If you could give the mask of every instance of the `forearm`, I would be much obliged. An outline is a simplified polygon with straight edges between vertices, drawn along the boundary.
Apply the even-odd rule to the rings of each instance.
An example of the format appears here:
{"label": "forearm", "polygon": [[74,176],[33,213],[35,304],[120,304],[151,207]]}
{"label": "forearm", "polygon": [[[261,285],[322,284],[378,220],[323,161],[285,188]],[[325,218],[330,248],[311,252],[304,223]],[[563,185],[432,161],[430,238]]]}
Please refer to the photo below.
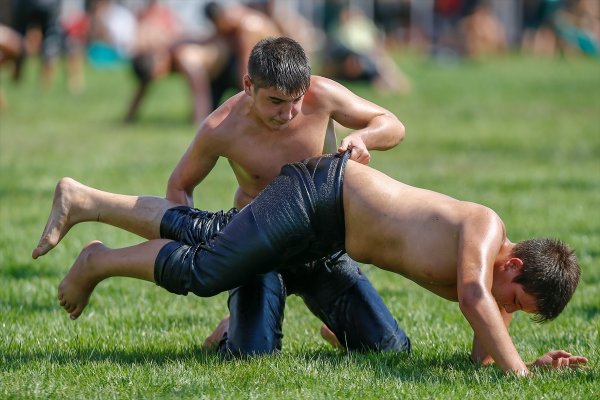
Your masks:
{"label": "forearm", "polygon": [[516,373],[518,375],[525,375],[529,373],[527,367],[518,353],[508,333],[508,331],[493,300],[489,299],[481,299],[470,304],[461,304],[461,310],[471,325],[477,339],[480,344],[475,343],[477,346],[472,354],[483,364],[489,364],[493,360],[503,371]]}
{"label": "forearm", "polygon": [[366,127],[357,130],[351,133],[348,137],[359,137],[365,144],[368,150],[387,150],[394,147],[404,139],[405,135],[405,127],[394,115],[386,113],[374,117]]}
{"label": "forearm", "polygon": [[[483,366],[488,366],[494,364],[494,359],[490,354],[485,348],[480,340],[474,334],[473,339],[471,357],[472,361]],[[507,313],[500,309],[499,310],[505,326],[508,331],[510,324],[512,320],[512,314]]]}
{"label": "forearm", "polygon": [[213,158],[203,157],[197,155],[203,152],[195,149],[193,143],[170,175],[167,185],[166,196],[168,200],[191,207],[194,207],[193,191],[197,186],[208,174],[216,163],[217,157]]}

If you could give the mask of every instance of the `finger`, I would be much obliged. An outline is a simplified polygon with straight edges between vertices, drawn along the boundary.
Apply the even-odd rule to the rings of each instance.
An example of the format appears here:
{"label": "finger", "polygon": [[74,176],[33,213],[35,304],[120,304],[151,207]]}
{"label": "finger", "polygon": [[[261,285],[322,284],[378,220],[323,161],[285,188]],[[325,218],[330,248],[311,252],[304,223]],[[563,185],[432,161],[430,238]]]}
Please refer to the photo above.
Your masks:
{"label": "finger", "polygon": [[588,362],[587,358],[580,356],[572,356],[569,358],[569,362],[572,364],[584,364]]}
{"label": "finger", "polygon": [[555,359],[563,357],[571,357],[572,355],[572,354],[563,350],[555,350],[548,353],[553,359]]}
{"label": "finger", "polygon": [[350,148],[352,148],[351,141],[352,140],[344,139],[343,139],[338,148],[338,152],[343,152],[349,149]]}

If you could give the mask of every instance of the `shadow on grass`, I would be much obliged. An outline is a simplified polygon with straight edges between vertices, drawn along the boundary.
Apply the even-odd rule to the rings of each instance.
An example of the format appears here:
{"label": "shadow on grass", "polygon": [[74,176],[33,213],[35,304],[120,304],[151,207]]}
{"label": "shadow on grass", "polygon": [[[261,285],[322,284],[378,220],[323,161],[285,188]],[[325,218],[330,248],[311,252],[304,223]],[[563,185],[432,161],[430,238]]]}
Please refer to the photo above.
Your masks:
{"label": "shadow on grass", "polygon": [[[435,382],[448,384],[456,381],[456,374],[444,373],[451,371],[465,372],[471,375],[477,368],[468,359],[464,352],[459,351],[434,355],[430,354],[426,355],[420,353],[410,354],[378,353],[374,352],[345,354],[335,351],[316,351],[300,354],[294,357],[304,358],[307,362],[317,360],[333,370],[341,370],[351,365],[374,376],[379,380],[400,380],[404,382],[423,383]],[[493,381],[504,379],[502,372],[498,370],[493,372],[492,377]]]}
{"label": "shadow on grass", "polygon": [[[473,381],[492,385],[506,381],[507,377],[499,368],[484,369],[473,365],[462,351],[433,355],[414,354],[410,355],[387,353],[344,353],[331,350],[303,351],[295,353],[254,357],[250,360],[238,359],[229,359],[210,350],[203,350],[194,345],[181,349],[173,349],[139,348],[127,350],[113,348],[99,349],[74,345],[71,349],[65,350],[27,349],[15,344],[9,344],[10,350],[0,354],[0,359],[4,370],[21,370],[25,365],[38,363],[79,367],[97,363],[112,363],[116,368],[139,365],[166,367],[174,363],[193,366],[199,364],[204,368],[223,367],[235,369],[246,363],[258,363],[268,370],[272,370],[271,362],[279,363],[280,356],[291,365],[317,364],[319,369],[335,371],[343,371],[349,369],[357,369],[371,375],[379,381],[397,380],[408,383],[424,384],[454,384],[458,382]],[[591,381],[596,379],[596,373],[590,369],[581,369],[576,371],[581,381]],[[570,379],[571,374],[566,374],[564,379]],[[564,375],[556,375],[554,379]],[[485,372],[482,376],[478,371]]]}
{"label": "shadow on grass", "polygon": [[213,352],[191,347],[178,350],[167,349],[162,350],[142,348],[127,350],[114,348],[100,349],[85,347],[78,347],[75,343],[72,348],[65,350],[30,349],[22,348],[16,344],[9,344],[13,351],[5,352],[1,358],[6,369],[16,369],[21,367],[25,364],[36,362],[49,362],[55,364],[72,364],[102,362],[109,362],[118,365],[129,365],[146,363],[160,365],[168,364],[174,361],[181,362],[195,362],[210,365],[226,362]]}
{"label": "shadow on grass", "polygon": [[[66,350],[54,350],[14,348],[12,344],[13,351],[6,352],[0,357],[6,370],[20,370],[25,364],[36,363],[67,365],[76,365],[92,363],[110,363],[120,366],[147,364],[163,366],[173,363],[200,364],[204,367],[229,366],[236,369],[241,362],[268,364],[272,358],[282,357],[290,361],[291,365],[304,364],[318,364],[320,368],[335,371],[341,371],[349,368],[358,369],[371,374],[379,380],[387,380],[391,379],[417,383],[434,382],[450,384],[456,380],[456,374],[444,373],[448,371],[466,372],[469,377],[477,369],[466,358],[464,354],[458,352],[436,356],[401,355],[389,353],[353,353],[349,354],[335,351],[313,351],[254,357],[249,360],[235,358],[231,359],[213,351],[200,349],[194,346],[178,350],[168,349],[164,350],[139,348],[131,350],[114,349],[74,348]],[[500,370],[491,373],[491,381],[506,379]]]}

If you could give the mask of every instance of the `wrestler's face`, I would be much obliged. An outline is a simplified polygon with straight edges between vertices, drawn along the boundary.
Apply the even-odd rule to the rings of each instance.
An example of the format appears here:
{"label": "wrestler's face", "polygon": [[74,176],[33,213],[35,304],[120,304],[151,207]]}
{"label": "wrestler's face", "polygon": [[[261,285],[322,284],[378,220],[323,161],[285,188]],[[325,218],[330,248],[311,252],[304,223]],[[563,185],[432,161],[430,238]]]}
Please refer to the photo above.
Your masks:
{"label": "wrestler's face", "polygon": [[537,309],[536,298],[525,292],[522,285],[513,281],[521,273],[522,263],[519,259],[511,259],[498,271],[494,273],[494,281],[492,285],[492,294],[496,301],[499,307],[509,314],[520,310],[529,313],[535,313]]}
{"label": "wrestler's face", "polygon": [[245,92],[254,99],[253,110],[255,116],[271,129],[278,130],[286,129],[291,121],[296,117],[301,110],[304,94],[293,96],[286,95],[274,88],[264,88],[256,89],[251,83]]}

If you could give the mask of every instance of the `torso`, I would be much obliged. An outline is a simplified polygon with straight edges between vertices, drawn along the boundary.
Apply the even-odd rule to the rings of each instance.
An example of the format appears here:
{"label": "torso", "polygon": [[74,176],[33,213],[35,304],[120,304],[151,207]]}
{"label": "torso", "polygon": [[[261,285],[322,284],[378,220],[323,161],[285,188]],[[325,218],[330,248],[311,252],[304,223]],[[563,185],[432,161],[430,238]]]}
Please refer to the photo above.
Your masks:
{"label": "torso", "polygon": [[498,216],[486,207],[472,203],[460,201],[442,194],[410,186],[394,180],[378,171],[350,161],[346,169],[344,184],[344,192],[353,193],[344,197],[344,206],[346,226],[346,248],[349,255],[359,262],[374,264],[381,268],[400,274],[414,281],[425,288],[449,300],[456,300],[457,270],[458,261],[457,257],[459,242],[465,221],[475,217],[482,221],[482,230],[487,223],[503,235],[505,230]]}
{"label": "torso", "polygon": [[[305,97],[300,113],[292,120],[287,128],[279,131],[267,129],[248,115],[249,102],[248,97],[243,92],[236,95],[225,103],[224,118],[211,132],[213,140],[219,143],[219,155],[228,159],[239,185],[235,198],[235,206],[242,207],[250,201],[279,174],[282,166],[288,163],[300,161],[312,156],[322,154],[328,127],[332,128],[328,114],[322,111],[314,99],[308,93]],[[330,130],[330,136],[335,134]]]}

